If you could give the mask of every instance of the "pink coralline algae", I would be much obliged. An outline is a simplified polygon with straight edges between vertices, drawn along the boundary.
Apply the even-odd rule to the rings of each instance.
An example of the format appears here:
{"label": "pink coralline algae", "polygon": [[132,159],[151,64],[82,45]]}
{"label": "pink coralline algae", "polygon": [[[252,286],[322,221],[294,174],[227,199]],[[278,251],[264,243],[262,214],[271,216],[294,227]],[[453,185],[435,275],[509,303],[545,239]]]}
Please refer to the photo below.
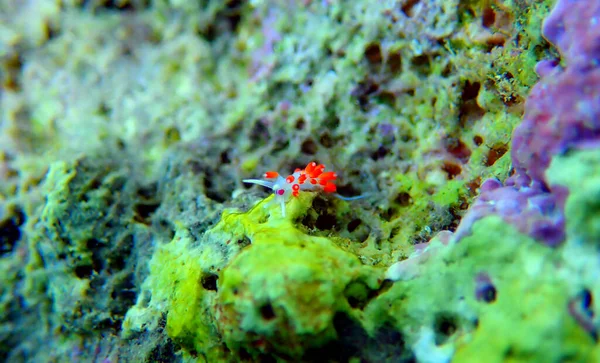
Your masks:
{"label": "pink coralline algae", "polygon": [[524,118],[513,134],[511,155],[515,174],[502,185],[498,180],[489,180],[483,183],[480,196],[462,222],[456,234],[457,240],[468,233],[474,221],[490,214],[498,215],[521,231],[551,246],[556,246],[564,240],[564,220],[563,207],[568,192],[565,187],[549,185],[544,175],[553,156],[576,149],[600,147],[600,2],[595,0],[585,1],[559,0],[543,26],[543,35],[558,48],[565,67],[558,66],[559,61],[541,61],[536,69],[542,79],[532,89],[525,106]]}

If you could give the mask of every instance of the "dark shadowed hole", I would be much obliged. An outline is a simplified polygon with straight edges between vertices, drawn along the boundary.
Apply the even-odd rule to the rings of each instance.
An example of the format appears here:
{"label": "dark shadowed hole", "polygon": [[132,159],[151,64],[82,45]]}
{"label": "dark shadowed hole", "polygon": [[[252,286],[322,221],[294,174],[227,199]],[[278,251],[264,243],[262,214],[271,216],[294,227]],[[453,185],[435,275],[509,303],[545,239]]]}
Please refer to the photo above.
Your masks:
{"label": "dark shadowed hole", "polygon": [[460,103],[459,112],[459,120],[461,125],[464,126],[469,123],[479,119],[485,114],[485,110],[481,108],[478,104],[476,100],[481,88],[481,84],[478,82],[474,82],[466,81],[463,87]]}
{"label": "dark shadowed hole", "polygon": [[131,12],[137,9],[131,1],[115,0],[106,0],[98,3],[87,1],[83,3],[94,4],[92,9],[96,11],[101,10],[113,11],[124,12]]}
{"label": "dark shadowed hole", "polygon": [[89,181],[87,191],[96,190],[101,188],[102,186],[102,181],[100,177],[98,176]]}
{"label": "dark shadowed hole", "polygon": [[394,283],[392,280],[386,279],[381,284],[377,292],[377,295],[380,295],[386,292],[392,287]]}
{"label": "dark shadowed hole", "polygon": [[157,344],[150,352],[148,356],[144,359],[149,362],[164,363],[171,362],[175,362],[177,359],[175,346],[169,337],[165,337],[165,341]]}
{"label": "dark shadowed hole", "polygon": [[108,251],[105,258],[108,264],[108,268],[109,272],[114,273],[125,269],[126,265],[127,259],[130,255],[134,245],[134,238],[132,234],[127,234],[117,243],[117,248],[113,248]]}
{"label": "dark shadowed hole", "polygon": [[488,28],[492,26],[495,22],[496,15],[494,10],[490,7],[488,7],[483,10],[482,17],[482,26],[486,28]]}
{"label": "dark shadowed hole", "polygon": [[213,291],[217,291],[217,286],[218,276],[215,274],[210,273],[206,273],[201,276],[201,286],[206,290]]}
{"label": "dark shadowed hole", "polygon": [[98,107],[97,112],[100,116],[108,116],[111,112],[112,111],[111,107],[106,104],[105,102],[101,102]]}
{"label": "dark shadowed hole", "polygon": [[204,38],[210,42],[212,42],[224,35],[235,31],[242,19],[242,9],[244,2],[241,0],[231,0],[229,1],[224,1],[226,6],[222,9],[216,12],[213,22],[207,22],[208,26],[202,28],[202,29],[199,33],[204,36]]}
{"label": "dark shadowed hole", "polygon": [[204,174],[207,170],[206,166],[204,164],[197,160],[190,160],[186,163],[186,167],[189,167],[189,170],[195,175],[199,175]]}
{"label": "dark shadowed hole", "polygon": [[481,86],[480,82],[475,82],[471,83],[470,81],[466,81],[465,85],[464,85],[461,97],[462,101],[467,101],[476,99],[480,90]]}
{"label": "dark shadowed hole", "polygon": [[508,150],[507,146],[505,145],[499,145],[492,147],[488,152],[487,157],[485,163],[486,166],[491,166],[495,164],[497,160],[501,158]]}
{"label": "dark shadowed hole", "polygon": [[581,304],[582,308],[586,310],[586,315],[587,313],[589,317],[594,315],[592,311],[591,310],[593,303],[593,296],[590,290],[586,288],[586,289],[582,290],[581,294]]}
{"label": "dark shadowed hole", "polygon": [[337,129],[340,125],[340,119],[334,114],[330,116],[326,118],[326,119],[324,122],[324,127],[327,129],[332,130]]}
{"label": "dark shadowed hole", "polygon": [[419,2],[419,0],[406,0],[402,6],[401,5],[401,10],[407,17],[411,17],[414,16],[414,6],[418,4]]}
{"label": "dark shadowed hole", "polygon": [[372,362],[416,363],[414,355],[406,346],[402,335],[393,327],[387,324],[376,328],[373,336],[370,336],[360,322],[346,313],[338,312],[334,315],[333,321],[333,325],[337,335],[337,339],[330,341],[321,347],[308,349],[302,361],[315,362],[347,362],[351,361]]}
{"label": "dark shadowed hole", "polygon": [[105,260],[102,254],[102,249],[104,248],[104,244],[95,238],[92,238],[86,241],[86,249],[91,252],[92,267],[95,272],[100,272],[104,267]]}
{"label": "dark shadowed hole", "polygon": [[436,345],[440,345],[445,343],[458,329],[456,317],[448,313],[441,313],[436,316],[434,324],[435,341]]}
{"label": "dark shadowed hole", "polygon": [[431,72],[431,63],[429,55],[423,54],[412,58],[411,63],[414,70],[418,73],[423,76],[428,76]]}
{"label": "dark shadowed hole", "polygon": [[265,363],[277,363],[283,361],[287,362],[292,360],[290,356],[280,353],[279,353],[277,358],[270,354],[259,354],[255,359],[256,362]]}
{"label": "dark shadowed hole", "polygon": [[384,220],[389,222],[390,221],[394,218],[396,214],[396,210],[392,207],[390,207],[383,211],[382,211],[380,215]]}
{"label": "dark shadowed hole", "polygon": [[[1,80],[3,81],[1,85],[6,89],[16,92],[21,91],[21,85],[20,78],[21,72],[23,65],[23,60],[22,55],[18,52],[12,52],[12,53],[4,57],[3,62],[4,69],[6,70],[4,76]],[[48,40],[50,37],[48,35]]]}
{"label": "dark shadowed hole", "polygon": [[179,130],[175,127],[170,127],[165,130],[164,139],[164,141],[166,145],[171,145],[180,141],[181,139],[181,134]]}
{"label": "dark shadowed hole", "polygon": [[135,214],[134,219],[138,222],[148,225],[150,225],[150,220],[152,215],[159,207],[161,203],[155,202],[157,203],[139,203],[134,206]]}
{"label": "dark shadowed hole", "polygon": [[230,150],[225,150],[220,153],[220,160],[222,164],[227,164],[231,163],[230,152]]}
{"label": "dark shadowed hole", "polygon": [[477,177],[466,184],[466,188],[468,189],[469,193],[471,196],[475,196],[478,192],[479,187],[480,189],[481,183],[481,177]]}
{"label": "dark shadowed hole", "polygon": [[366,47],[365,52],[365,56],[369,62],[370,63],[374,65],[380,65],[382,62],[383,57],[380,45],[377,43],[371,43]]}
{"label": "dark shadowed hole", "polygon": [[251,362],[253,358],[251,354],[244,348],[240,348],[237,352],[240,360],[242,362],[247,362],[245,361]]}
{"label": "dark shadowed hole", "polygon": [[402,68],[402,60],[401,56],[399,52],[394,52],[389,54],[387,63],[388,63],[391,72],[396,73],[397,73],[401,72]]}
{"label": "dark shadowed hole", "polygon": [[360,350],[363,345],[368,343],[369,337],[367,333],[360,323],[349,316],[345,313],[337,312],[333,319],[333,324],[334,328],[337,333],[338,339],[331,342],[320,348],[307,351],[306,361],[323,362],[348,362],[351,357],[360,356]]}
{"label": "dark shadowed hole", "polygon": [[5,254],[10,253],[13,249],[15,245],[21,237],[21,232],[20,227],[25,221],[25,214],[19,209],[14,212],[12,217],[0,222],[0,256],[4,256]]}
{"label": "dark shadowed hole", "polygon": [[454,178],[460,174],[461,174],[462,170],[461,166],[453,162],[445,161],[442,166],[442,170],[447,174],[447,178],[450,180],[454,179]]}
{"label": "dark shadowed hole", "polygon": [[169,221],[165,220],[160,220],[158,224],[160,228],[164,235],[166,235],[166,240],[170,241],[174,238],[175,234],[175,229],[174,227]]}
{"label": "dark shadowed hole", "polygon": [[471,151],[464,142],[458,138],[451,137],[444,140],[445,147],[448,152],[455,157],[465,163],[470,159]]}
{"label": "dark shadowed hole", "polygon": [[348,232],[352,232],[362,224],[362,222],[360,219],[356,218],[357,219],[353,219],[350,223],[349,221],[347,228]]}
{"label": "dark shadowed hole", "polygon": [[304,129],[306,125],[306,121],[304,119],[300,118],[296,120],[295,124],[295,128],[298,130],[302,130]]}
{"label": "dark shadowed hole", "polygon": [[323,132],[325,133],[322,133],[319,139],[320,144],[326,148],[330,148],[334,146],[334,141],[330,134],[327,132]]}
{"label": "dark shadowed hole", "polygon": [[118,255],[111,258],[110,257],[109,264],[109,272],[119,271],[125,268],[126,264],[125,256]]}
{"label": "dark shadowed hole", "polygon": [[394,93],[390,91],[383,90],[378,94],[377,99],[380,103],[386,105],[390,107],[394,107],[396,102],[396,97]]}
{"label": "dark shadowed hole", "polygon": [[241,0],[230,0],[226,2],[226,8],[223,13],[224,18],[226,19],[229,25],[231,31],[235,31],[241,20],[242,16],[242,9],[245,1]]}
{"label": "dark shadowed hole", "polygon": [[360,281],[354,281],[347,285],[344,291],[344,294],[350,306],[355,309],[364,309],[364,308],[370,300],[376,296],[376,291],[371,290],[366,284]]}
{"label": "dark shadowed hole", "polygon": [[381,159],[388,155],[389,151],[386,147],[382,146],[379,146],[370,156],[372,160],[376,161]]}
{"label": "dark shadowed hole", "polygon": [[263,120],[256,120],[250,132],[249,139],[253,141],[255,145],[263,145],[267,143],[270,139],[270,135],[269,130]]}
{"label": "dark shadowed hole", "polygon": [[237,240],[237,244],[242,248],[246,247],[251,244],[251,240],[246,236],[245,236],[242,238]]}
{"label": "dark shadowed hole", "polygon": [[311,212],[304,215],[300,222],[305,227],[312,230],[316,229],[321,230],[326,230],[337,229],[338,224],[333,201],[329,198],[320,195],[313,199]]}
{"label": "dark shadowed hole", "polygon": [[267,320],[271,320],[275,318],[276,317],[275,314],[274,310],[271,304],[269,303],[266,304],[260,307],[260,312],[263,319]]}
{"label": "dark shadowed hole", "polygon": [[477,135],[476,134],[473,138],[473,141],[476,146],[478,146],[482,145],[484,140],[483,139],[481,136]]}
{"label": "dark shadowed hole", "polygon": [[301,145],[301,151],[305,154],[312,155],[316,154],[318,148],[316,144],[313,140],[309,138],[304,141]]}
{"label": "dark shadowed hole", "polygon": [[333,205],[327,200],[320,195],[313,199],[312,206],[317,212],[322,213],[326,212],[328,208],[329,208]]}
{"label": "dark shadowed hole", "polygon": [[[370,236],[371,228],[368,224],[362,223],[361,219],[354,219],[348,224],[347,228],[350,233],[352,233],[352,239],[358,242],[362,243],[366,241]],[[357,221],[361,223],[356,224]]]}
{"label": "dark shadowed hole", "polygon": [[107,318],[96,322],[93,322],[92,325],[93,329],[96,330],[102,331],[103,330],[111,330],[115,332],[117,332],[121,330],[121,320],[114,320],[111,318]]}
{"label": "dark shadowed hole", "polygon": [[372,80],[368,79],[359,83],[351,92],[351,96],[355,98],[362,111],[366,111],[369,103],[369,97],[375,93],[379,90],[379,84]]}
{"label": "dark shadowed hole", "polygon": [[93,273],[94,269],[93,269],[92,265],[81,265],[75,267],[74,272],[77,277],[81,279],[85,279],[90,277]]}
{"label": "dark shadowed hole", "polygon": [[393,200],[401,206],[407,206],[411,204],[412,203],[412,199],[409,193],[405,192],[401,192],[396,196],[397,197]]}
{"label": "dark shadowed hole", "polygon": [[443,69],[441,73],[441,76],[444,78],[448,78],[452,73],[453,75],[453,70],[452,63],[447,63],[445,67]]}
{"label": "dark shadowed hole", "polygon": [[481,299],[486,302],[489,303],[494,302],[496,299],[496,290],[494,286],[492,285],[487,285],[481,289]]}
{"label": "dark shadowed hole", "polygon": [[228,199],[224,192],[218,189],[218,183],[216,186],[213,182],[214,177],[212,173],[207,172],[203,179],[203,185],[204,183],[206,197],[218,203],[223,203]]}
{"label": "dark shadowed hole", "polygon": [[155,183],[153,183],[139,188],[136,192],[137,195],[141,198],[145,200],[151,200],[155,198],[156,197],[158,185]]}
{"label": "dark shadowed hole", "polygon": [[111,293],[112,300],[110,303],[110,310],[113,316],[118,316],[123,317],[129,308],[135,303],[137,296],[135,285],[135,279],[133,273],[126,276],[123,280],[115,284]]}
{"label": "dark shadowed hole", "polygon": [[316,221],[315,224],[316,228],[320,230],[330,230],[335,228],[337,224],[337,220],[335,215],[331,214],[323,214],[318,216]]}
{"label": "dark shadowed hole", "polygon": [[416,360],[412,351],[407,345],[401,332],[389,323],[385,323],[383,326],[378,327],[368,347],[365,348],[363,355],[368,362],[386,362],[409,363],[416,363]]}

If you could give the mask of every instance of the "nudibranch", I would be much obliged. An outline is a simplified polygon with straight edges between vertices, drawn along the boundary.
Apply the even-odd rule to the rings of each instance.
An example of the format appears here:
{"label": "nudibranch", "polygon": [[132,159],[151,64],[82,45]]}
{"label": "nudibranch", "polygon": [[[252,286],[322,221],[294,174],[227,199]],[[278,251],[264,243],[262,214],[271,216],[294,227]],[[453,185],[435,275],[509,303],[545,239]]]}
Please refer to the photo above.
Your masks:
{"label": "nudibranch", "polygon": [[332,171],[325,171],[325,165],[310,161],[304,169],[297,168],[294,173],[285,177],[274,171],[268,171],[263,174],[263,178],[268,180],[258,179],[244,179],[243,183],[250,183],[260,185],[272,189],[275,195],[275,198],[281,206],[282,210],[282,215],[285,216],[285,203],[291,197],[297,197],[301,191],[321,191],[327,193],[332,193],[337,197],[346,200],[352,200],[361,198],[361,196],[347,198],[336,194],[337,188],[334,182],[338,175]]}

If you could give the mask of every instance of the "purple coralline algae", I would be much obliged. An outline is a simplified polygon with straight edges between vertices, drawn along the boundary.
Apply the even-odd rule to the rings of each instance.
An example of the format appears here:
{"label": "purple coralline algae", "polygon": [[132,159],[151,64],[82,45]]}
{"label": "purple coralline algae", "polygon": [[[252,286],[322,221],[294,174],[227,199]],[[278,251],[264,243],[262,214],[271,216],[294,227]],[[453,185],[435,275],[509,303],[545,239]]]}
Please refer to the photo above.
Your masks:
{"label": "purple coralline algae", "polygon": [[515,173],[503,184],[492,178],[482,184],[480,197],[473,205],[456,234],[458,240],[468,232],[473,222],[487,215],[494,214],[502,216],[504,220],[514,225],[521,231],[551,246],[556,246],[564,240],[564,216],[563,212],[567,191],[564,187],[549,184],[544,176],[553,156],[567,152],[572,149],[598,148],[600,140],[600,1],[576,1],[560,0],[544,23],[543,35],[560,50],[561,62],[549,60],[538,63],[537,71],[542,79],[532,89],[526,103],[523,122],[514,130],[511,155]]}

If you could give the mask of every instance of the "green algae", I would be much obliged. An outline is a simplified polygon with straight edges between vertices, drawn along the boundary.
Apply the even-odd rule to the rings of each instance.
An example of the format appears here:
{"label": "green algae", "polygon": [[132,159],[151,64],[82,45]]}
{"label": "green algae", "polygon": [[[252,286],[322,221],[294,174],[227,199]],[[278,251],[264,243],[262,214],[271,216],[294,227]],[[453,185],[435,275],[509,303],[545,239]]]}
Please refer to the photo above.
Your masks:
{"label": "green algae", "polygon": [[[409,351],[422,361],[445,361],[450,358],[462,361],[521,361],[530,359],[588,361],[598,354],[594,339],[570,314],[567,307],[580,289],[593,283],[573,284],[573,278],[579,275],[576,260],[593,265],[593,261],[582,260],[581,250],[550,249],[521,234],[497,217],[488,217],[475,223],[471,234],[459,242],[445,245],[435,238],[423,253],[403,262],[409,266],[403,275],[391,275],[397,282],[378,293],[382,276],[378,270],[362,264],[356,255],[343,250],[343,240],[308,235],[294,225],[306,212],[315,196],[307,193],[287,204],[287,218],[282,218],[279,206],[266,199],[244,213],[233,210],[225,211],[220,222],[208,231],[201,241],[196,241],[182,228],[173,240],[156,251],[151,262],[151,274],[145,285],[149,300],[130,311],[125,326],[131,332],[143,328],[151,314],[155,325],[166,312],[166,331],[172,339],[183,347],[188,357],[204,361],[229,359],[227,349],[255,360],[270,356],[279,359],[300,359],[313,350],[344,339],[340,334],[340,315],[351,319],[346,334],[356,334],[364,328],[364,339],[375,345],[382,330],[398,332],[396,359],[410,359]],[[488,276],[495,292],[484,299],[477,296],[478,278],[482,273]],[[365,351],[354,352],[356,357],[372,354]],[[566,255],[571,259],[569,263],[562,262]]]}
{"label": "green algae", "polygon": [[[191,237],[182,230],[170,243],[158,249],[150,262],[150,275],[145,282],[141,302],[128,311],[126,320],[123,325],[123,336],[127,338],[137,331],[144,330],[156,330],[162,324],[173,341],[185,347],[188,354],[199,355],[205,359],[199,361],[221,361],[226,354],[219,345],[213,319],[214,312],[210,311],[214,298],[214,293],[205,290],[202,282],[211,277],[203,267],[209,265],[214,257],[210,253],[209,249],[201,251],[190,248]],[[165,322],[165,313],[168,314]]]}
{"label": "green algae", "polygon": [[[30,273],[27,277],[33,287],[44,265],[52,271],[52,278],[45,281],[56,321],[60,323],[63,331],[71,333],[75,332],[84,334],[93,331],[109,330],[115,325],[119,325],[127,310],[136,299],[130,289],[135,286],[134,265],[129,255],[136,238],[141,244],[145,226],[131,225],[130,221],[135,219],[134,210],[125,211],[124,205],[135,199],[135,181],[119,167],[110,168],[105,165],[99,165],[87,158],[82,158],[72,163],[58,162],[51,164],[43,186],[47,189],[45,203],[30,235],[29,247],[35,251],[29,264]],[[37,299],[40,292],[30,291],[29,298]]]}
{"label": "green algae", "polygon": [[600,154],[597,150],[581,151],[573,150],[564,155],[555,156],[546,174],[550,184],[563,186],[568,189],[568,197],[565,204],[566,226],[567,237],[575,243],[581,243],[597,245],[597,238],[600,234]]}
{"label": "green algae", "polygon": [[[301,357],[308,349],[321,347],[338,336],[332,323],[335,314],[341,311],[349,311],[350,307],[344,292],[349,283],[358,279],[373,280],[364,273],[369,270],[363,268],[356,257],[339,249],[327,239],[314,237],[287,240],[284,232],[279,241],[264,240],[254,243],[234,260],[221,274],[218,306],[221,329],[228,347],[236,351],[244,349],[254,355],[262,353],[292,357]],[[354,295],[352,291],[345,292]]]}
{"label": "green algae", "polygon": [[[395,276],[399,281],[367,307],[365,314],[370,324],[387,320],[403,333],[416,352],[434,351],[458,361],[522,361],[536,359],[547,361],[590,361],[596,342],[576,321],[567,308],[570,299],[575,298],[577,289],[573,284],[573,277],[578,275],[578,271],[561,263],[561,253],[541,245],[520,233],[497,217],[487,217],[474,225],[471,235],[462,239],[459,243],[444,246],[434,239],[430,248],[413,267]],[[487,275],[493,285],[495,293],[488,301],[476,298],[477,276],[483,273]]]}
{"label": "green algae", "polygon": [[380,282],[378,270],[361,264],[357,256],[345,251],[328,238],[307,235],[294,227],[293,221],[301,217],[310,205],[313,195],[303,195],[289,202],[286,218],[282,218],[280,208],[268,199],[258,204],[245,213],[232,210],[224,211],[220,222],[208,231],[200,241],[194,241],[185,229],[180,228],[173,240],[156,251],[150,263],[150,275],[144,284],[147,296],[151,296],[150,301],[141,302],[129,312],[124,326],[127,337],[137,330],[148,329],[147,324],[157,325],[162,312],[167,314],[166,329],[170,337],[185,348],[187,353],[201,360],[212,361],[226,358],[225,346],[236,353],[245,352],[256,359],[265,354],[283,357],[302,357],[308,350],[318,348],[338,337],[333,325],[334,315],[340,312],[356,315],[349,301],[364,301],[366,292],[376,290]]}

